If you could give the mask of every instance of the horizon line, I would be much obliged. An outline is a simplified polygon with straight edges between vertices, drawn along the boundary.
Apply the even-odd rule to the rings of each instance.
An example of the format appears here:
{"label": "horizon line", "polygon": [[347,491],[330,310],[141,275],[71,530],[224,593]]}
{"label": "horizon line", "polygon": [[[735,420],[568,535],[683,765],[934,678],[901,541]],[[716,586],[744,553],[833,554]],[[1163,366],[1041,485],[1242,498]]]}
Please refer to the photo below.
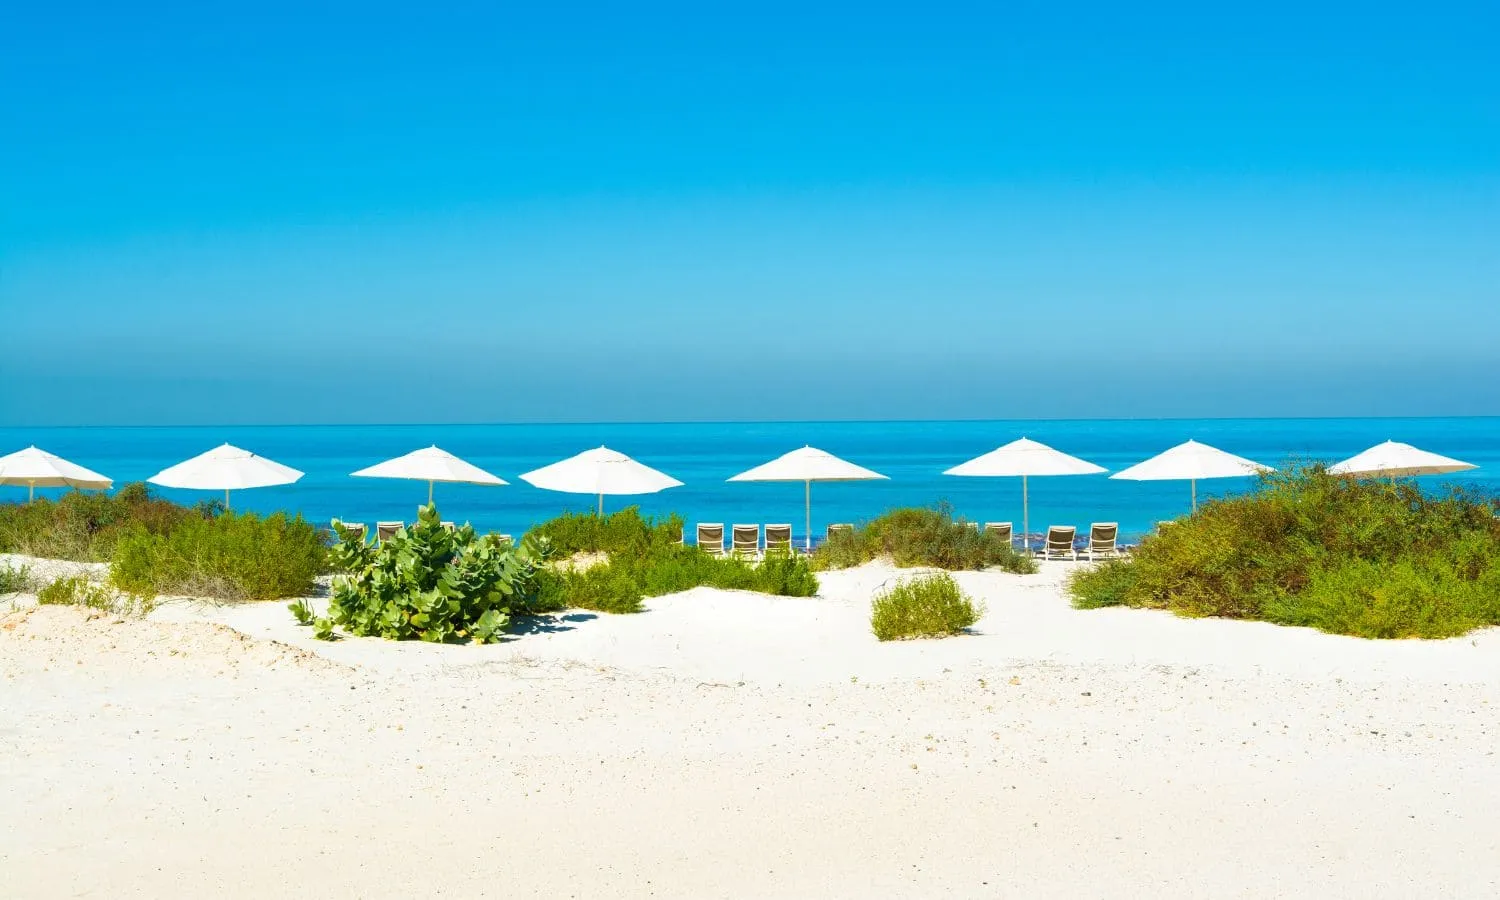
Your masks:
{"label": "horizon line", "polygon": [[0,424],[0,430],[47,429],[87,429],[91,428],[130,429],[168,428],[181,429],[270,428],[359,428],[382,427],[416,428],[435,427],[524,427],[555,426],[560,427],[686,425],[786,425],[1004,423],[1021,422],[1051,423],[1060,422],[1102,422],[1263,421],[1356,421],[1472,419],[1497,419],[1500,414],[1477,414],[1473,415],[1379,415],[1345,416],[1292,415],[1280,416],[1183,416],[1083,417],[952,418],[767,419],[589,420],[537,420],[438,422],[303,422],[107,424]]}

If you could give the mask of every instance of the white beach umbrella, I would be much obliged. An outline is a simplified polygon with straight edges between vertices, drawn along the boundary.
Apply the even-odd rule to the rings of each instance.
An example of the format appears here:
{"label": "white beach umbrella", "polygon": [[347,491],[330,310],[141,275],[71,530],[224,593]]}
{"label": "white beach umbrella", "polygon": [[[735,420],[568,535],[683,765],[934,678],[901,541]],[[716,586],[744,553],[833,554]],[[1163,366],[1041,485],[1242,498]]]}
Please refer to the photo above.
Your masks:
{"label": "white beach umbrella", "polygon": [[647,494],[682,485],[680,481],[636,461],[621,453],[602,446],[521,475],[521,479],[538,488],[562,492],[597,495],[599,514],[603,514],[603,496],[608,495],[630,495]]}
{"label": "white beach umbrella", "polygon": [[1442,474],[1475,469],[1475,465],[1419,449],[1411,445],[1389,440],[1328,468],[1328,473],[1338,475],[1361,475],[1393,478],[1433,474]]}
{"label": "white beach umbrella", "polygon": [[1023,540],[1029,551],[1029,511],[1028,478],[1032,476],[1054,476],[1099,474],[1108,471],[1102,467],[1056,450],[1049,446],[1024,437],[945,471],[945,475],[976,477],[1021,477],[1023,492]]}
{"label": "white beach umbrella", "polygon": [[803,482],[805,486],[805,509],[806,549],[811,549],[810,491],[813,481],[849,481],[887,479],[884,475],[849,462],[817,448],[806,446],[727,479],[731,482]]}
{"label": "white beach umbrella", "polygon": [[230,490],[273,486],[293,483],[302,477],[304,473],[226,443],[221,446],[163,470],[149,479],[151,483],[167,487],[202,490],[224,490],[225,504],[229,508]]}
{"label": "white beach umbrella", "polygon": [[71,487],[83,489],[109,489],[112,484],[111,479],[40,449],[34,446],[0,457],[0,485],[25,485],[29,488],[28,503],[33,500],[35,487]]}
{"label": "white beach umbrella", "polygon": [[1138,480],[1187,480],[1191,482],[1192,509],[1196,511],[1196,480],[1232,477],[1245,477],[1273,471],[1272,468],[1195,441],[1190,440],[1112,475],[1111,479]]}
{"label": "white beach umbrella", "polygon": [[425,481],[429,484],[428,505],[433,502],[433,486],[435,482],[476,484],[501,486],[508,484],[504,480],[473,465],[433,445],[377,464],[351,473],[352,477],[369,477],[403,479]]}

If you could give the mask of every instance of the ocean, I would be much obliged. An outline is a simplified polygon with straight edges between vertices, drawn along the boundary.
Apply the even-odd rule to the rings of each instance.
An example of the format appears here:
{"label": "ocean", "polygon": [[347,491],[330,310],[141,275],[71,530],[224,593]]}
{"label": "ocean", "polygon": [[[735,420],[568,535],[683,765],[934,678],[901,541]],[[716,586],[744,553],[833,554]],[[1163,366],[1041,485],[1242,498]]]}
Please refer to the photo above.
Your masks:
{"label": "ocean", "polygon": [[[258,511],[293,510],[320,524],[336,517],[349,521],[410,520],[427,495],[426,483],[348,478],[357,469],[434,443],[511,482],[506,487],[437,484],[435,498],[443,517],[514,535],[565,510],[590,511],[595,498],[542,491],[519,481],[519,474],[603,443],[678,478],[685,486],[651,496],[606,498],[606,511],[634,504],[649,514],[681,513],[691,529],[693,522],[792,523],[799,539],[803,528],[803,485],[729,483],[727,477],[808,443],[890,476],[889,481],[813,484],[813,530],[818,536],[829,522],[859,522],[894,506],[946,503],[969,520],[1022,522],[1020,479],[943,477],[943,470],[1019,437],[1029,437],[1116,471],[1190,438],[1272,466],[1295,460],[1337,461],[1390,438],[1479,465],[1475,471],[1421,479],[1423,486],[1436,491],[1453,482],[1500,493],[1500,418],[1490,418],[1098,420],[764,423],[0,428],[0,454],[34,444],[125,483],[145,479],[161,469],[226,441],[306,472],[294,485],[236,492],[233,507]],[[1128,482],[1097,475],[1030,479],[1031,527],[1035,533],[1050,525],[1118,521],[1127,540],[1189,509],[1188,483]],[[1251,479],[1199,482],[1200,499],[1248,489]],[[189,503],[213,494],[159,488],[165,497]],[[0,500],[25,500],[25,488],[0,488]]]}

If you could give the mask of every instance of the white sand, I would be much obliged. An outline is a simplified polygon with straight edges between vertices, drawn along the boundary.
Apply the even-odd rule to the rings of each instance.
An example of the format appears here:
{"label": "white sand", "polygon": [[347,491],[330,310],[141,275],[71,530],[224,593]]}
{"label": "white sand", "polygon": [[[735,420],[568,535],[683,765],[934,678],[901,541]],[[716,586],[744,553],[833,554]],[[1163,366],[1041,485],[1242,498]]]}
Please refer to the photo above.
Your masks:
{"label": "white sand", "polygon": [[1252,623],[1183,620],[1138,610],[1072,611],[1060,594],[1061,565],[1030,578],[979,572],[958,577],[990,609],[971,637],[881,646],[868,632],[868,597],[896,572],[872,566],[823,576],[823,597],[800,600],[707,590],[652,601],[642,616],[571,615],[499,647],[439,647],[364,639],[317,643],[276,603],[221,608],[173,602],[142,622],[60,608],[19,609],[0,621],[0,762],[7,798],[0,817],[0,892],[7,896],[301,896],[1016,897],[1492,897],[1500,894],[1500,629],[1446,642],[1374,643]]}

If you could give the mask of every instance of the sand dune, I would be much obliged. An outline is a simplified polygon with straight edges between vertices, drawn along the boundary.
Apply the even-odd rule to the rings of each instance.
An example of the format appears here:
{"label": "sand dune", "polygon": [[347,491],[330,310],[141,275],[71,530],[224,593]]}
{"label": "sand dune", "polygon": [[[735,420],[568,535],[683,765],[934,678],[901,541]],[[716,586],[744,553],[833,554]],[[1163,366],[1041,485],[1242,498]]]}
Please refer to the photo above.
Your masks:
{"label": "sand dune", "polygon": [[877,565],[825,576],[823,597],[799,600],[702,589],[652,601],[642,616],[566,615],[499,647],[438,647],[357,639],[318,644],[277,603],[220,608],[175,601],[141,622],[67,608],[17,609],[0,620],[0,767],[8,774],[0,847],[7,896],[53,896],[448,896],[868,897],[873,896],[1488,897],[1500,894],[1500,631],[1443,642],[1373,643],[1251,623],[1185,620],[1132,610],[1074,612],[1060,596],[1061,566],[1030,577],[971,572],[959,578],[989,609],[971,637],[881,646],[867,631],[869,593],[900,573]]}

